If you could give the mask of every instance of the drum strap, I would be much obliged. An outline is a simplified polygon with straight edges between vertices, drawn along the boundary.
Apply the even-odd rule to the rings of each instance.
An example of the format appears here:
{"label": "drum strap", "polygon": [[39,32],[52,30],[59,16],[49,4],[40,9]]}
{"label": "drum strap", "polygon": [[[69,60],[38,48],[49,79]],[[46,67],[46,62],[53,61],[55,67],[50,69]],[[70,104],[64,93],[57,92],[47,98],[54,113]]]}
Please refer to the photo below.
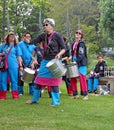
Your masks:
{"label": "drum strap", "polygon": [[52,38],[52,37],[55,32],[54,30],[48,38],[47,39],[47,34],[45,38],[44,48],[45,50],[49,42]]}

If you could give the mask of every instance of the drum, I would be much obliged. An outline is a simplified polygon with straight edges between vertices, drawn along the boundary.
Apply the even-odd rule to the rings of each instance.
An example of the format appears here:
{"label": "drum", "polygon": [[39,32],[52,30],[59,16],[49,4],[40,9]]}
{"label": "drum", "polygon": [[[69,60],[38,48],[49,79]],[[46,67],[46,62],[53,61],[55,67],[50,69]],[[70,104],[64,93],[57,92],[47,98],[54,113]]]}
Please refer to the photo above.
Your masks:
{"label": "drum", "polygon": [[23,78],[24,82],[29,83],[31,83],[34,77],[35,72],[36,71],[29,68],[25,67],[27,68],[24,68],[23,74]]}
{"label": "drum", "polygon": [[66,66],[67,70],[67,71],[66,75],[68,79],[69,78],[79,77],[78,68],[79,67],[75,64],[70,64],[72,65],[68,65]]}
{"label": "drum", "polygon": [[57,59],[52,59],[52,60],[48,62],[46,66],[50,71],[54,77],[58,78],[63,76],[63,74],[64,76],[67,70],[65,67],[66,66],[63,66],[61,62]]}

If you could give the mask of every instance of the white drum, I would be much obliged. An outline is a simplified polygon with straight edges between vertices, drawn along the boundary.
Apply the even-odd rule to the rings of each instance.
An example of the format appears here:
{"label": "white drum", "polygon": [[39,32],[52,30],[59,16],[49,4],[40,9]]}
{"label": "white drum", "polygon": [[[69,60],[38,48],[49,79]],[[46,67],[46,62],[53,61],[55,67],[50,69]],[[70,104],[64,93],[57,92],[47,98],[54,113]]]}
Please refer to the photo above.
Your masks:
{"label": "white drum", "polygon": [[67,73],[66,74],[67,78],[70,78],[79,77],[78,68],[78,66],[76,64],[73,64],[65,66],[67,67]]}
{"label": "white drum", "polygon": [[50,61],[49,61],[46,66],[50,71],[53,75],[54,77],[58,78],[63,76],[63,74],[64,76],[67,70],[58,59],[54,59]]}
{"label": "white drum", "polygon": [[36,71],[31,69],[31,68],[25,67],[27,68],[24,68],[23,74],[23,78],[24,82],[29,83],[31,83],[34,77],[35,72]]}

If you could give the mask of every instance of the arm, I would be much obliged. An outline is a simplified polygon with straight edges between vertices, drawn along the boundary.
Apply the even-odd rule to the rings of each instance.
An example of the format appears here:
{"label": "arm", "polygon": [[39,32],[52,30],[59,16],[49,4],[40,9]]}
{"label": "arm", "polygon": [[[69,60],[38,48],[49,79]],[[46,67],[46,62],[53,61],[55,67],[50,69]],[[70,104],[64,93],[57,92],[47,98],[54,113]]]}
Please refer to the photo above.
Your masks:
{"label": "arm", "polygon": [[65,49],[62,49],[56,56],[57,59],[61,59],[59,58],[65,53]]}
{"label": "arm", "polygon": [[17,58],[18,60],[19,68],[22,72],[23,70],[22,60],[21,56],[18,56]]}
{"label": "arm", "polygon": [[86,48],[84,42],[82,40],[79,44],[78,48],[77,49],[77,62],[82,60],[85,56],[86,52]]}
{"label": "arm", "polygon": [[36,45],[41,42],[45,40],[44,37],[45,39],[45,33],[40,34],[38,37],[37,37],[33,39],[31,39],[30,43],[34,43],[32,44]]}
{"label": "arm", "polygon": [[65,53],[66,49],[65,44],[63,38],[60,33],[57,33],[56,37],[57,36],[58,43],[61,49],[59,53],[55,56],[56,58],[60,59],[61,56]]}
{"label": "arm", "polygon": [[32,58],[34,66],[36,64],[38,64],[37,60],[35,59],[35,55],[36,51],[34,50],[32,54]]}

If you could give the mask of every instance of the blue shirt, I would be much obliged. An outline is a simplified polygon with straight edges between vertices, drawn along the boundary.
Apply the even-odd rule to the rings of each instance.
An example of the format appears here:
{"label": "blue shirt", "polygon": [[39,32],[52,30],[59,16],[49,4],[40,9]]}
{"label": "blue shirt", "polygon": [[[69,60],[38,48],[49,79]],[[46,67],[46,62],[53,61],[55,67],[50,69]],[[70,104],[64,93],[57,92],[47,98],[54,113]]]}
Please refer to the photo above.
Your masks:
{"label": "blue shirt", "polygon": [[30,66],[32,62],[32,53],[35,47],[35,45],[31,44],[27,44],[26,42],[22,41],[18,43],[20,47],[22,52],[22,56],[23,64],[26,66]]}
{"label": "blue shirt", "polygon": [[5,56],[6,58],[6,56],[8,53],[9,49],[10,51],[11,46],[12,48],[8,56],[8,67],[11,68],[18,67],[18,61],[17,57],[20,56],[22,56],[22,53],[20,47],[19,48],[18,44],[15,46],[10,45],[12,44],[6,45],[4,42],[0,47],[0,53],[5,52],[4,58]]}

